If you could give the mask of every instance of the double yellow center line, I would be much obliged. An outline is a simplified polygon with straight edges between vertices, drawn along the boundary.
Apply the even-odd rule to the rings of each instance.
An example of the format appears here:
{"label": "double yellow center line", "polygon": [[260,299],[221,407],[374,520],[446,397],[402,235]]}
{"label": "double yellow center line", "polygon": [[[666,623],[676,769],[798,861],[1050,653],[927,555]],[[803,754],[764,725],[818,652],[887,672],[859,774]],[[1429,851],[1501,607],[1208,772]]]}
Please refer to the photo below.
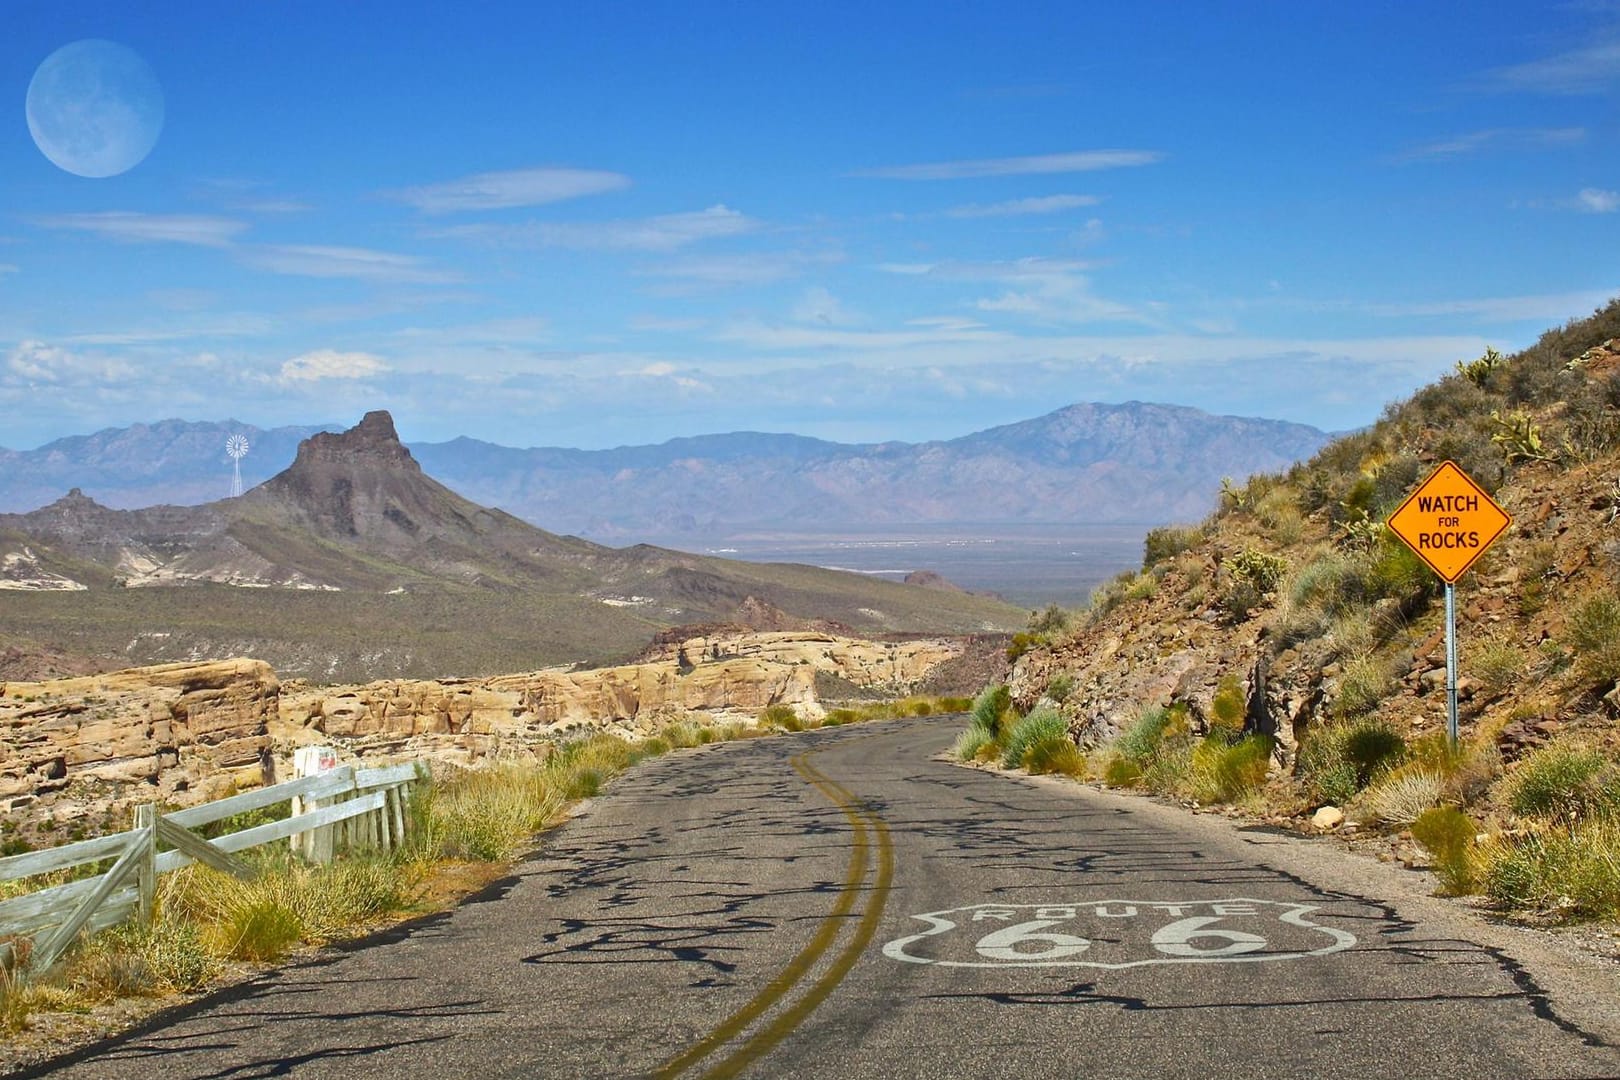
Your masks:
{"label": "double yellow center line", "polygon": [[875,863],[875,881],[854,933],[829,966],[795,1001],[763,1025],[726,1056],[701,1074],[706,1078],[733,1078],[795,1030],[843,980],[871,941],[881,920],[893,873],[893,851],[887,823],[850,792],[824,775],[808,762],[813,750],[791,758],[791,767],[842,811],[852,827],[852,841],[848,868],[832,911],[825,917],[813,938],[761,991],[697,1043],[653,1074],[661,1080],[681,1075],[728,1044],[789,995],[833,946],[841,930],[856,907],[870,863]]}

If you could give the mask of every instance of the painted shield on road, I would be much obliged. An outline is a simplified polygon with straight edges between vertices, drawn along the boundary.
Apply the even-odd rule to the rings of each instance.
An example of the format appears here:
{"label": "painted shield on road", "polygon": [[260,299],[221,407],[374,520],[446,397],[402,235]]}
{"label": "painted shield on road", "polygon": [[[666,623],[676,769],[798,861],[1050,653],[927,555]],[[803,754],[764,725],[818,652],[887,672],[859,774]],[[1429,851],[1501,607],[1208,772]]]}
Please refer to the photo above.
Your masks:
{"label": "painted shield on road", "polygon": [[1119,900],[1042,904],[979,904],[912,916],[928,925],[927,930],[886,943],[883,954],[897,961],[953,967],[1082,967],[1121,969],[1158,964],[1249,963],[1298,959],[1335,953],[1356,945],[1356,938],[1347,931],[1312,921],[1313,905],[1235,898],[1179,902]]}

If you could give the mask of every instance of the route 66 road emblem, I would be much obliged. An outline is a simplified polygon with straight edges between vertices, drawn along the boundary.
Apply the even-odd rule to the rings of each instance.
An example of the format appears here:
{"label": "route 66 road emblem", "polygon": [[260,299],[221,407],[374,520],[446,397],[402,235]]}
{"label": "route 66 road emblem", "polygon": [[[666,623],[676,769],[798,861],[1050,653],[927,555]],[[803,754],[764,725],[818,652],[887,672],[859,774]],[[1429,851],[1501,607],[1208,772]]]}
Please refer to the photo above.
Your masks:
{"label": "route 66 road emblem", "polygon": [[1247,963],[1296,959],[1339,952],[1357,944],[1352,933],[1310,920],[1314,905],[1237,898],[1179,902],[1116,900],[1050,904],[979,904],[912,916],[928,925],[927,930],[886,943],[883,955],[898,961],[954,967],[1083,967],[1122,969],[1156,964]]}

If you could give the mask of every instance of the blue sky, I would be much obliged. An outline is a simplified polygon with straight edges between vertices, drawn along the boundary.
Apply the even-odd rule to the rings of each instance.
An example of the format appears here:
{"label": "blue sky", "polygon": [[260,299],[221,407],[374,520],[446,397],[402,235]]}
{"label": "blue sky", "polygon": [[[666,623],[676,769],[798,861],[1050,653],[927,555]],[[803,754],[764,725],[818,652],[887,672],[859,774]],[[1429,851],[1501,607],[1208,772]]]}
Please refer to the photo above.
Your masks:
{"label": "blue sky", "polygon": [[[791,431],[844,440],[944,438],[1083,401],[1154,400],[1349,429],[1488,344],[1510,349],[1620,293],[1620,7],[1613,4],[540,4],[293,3],[255,4],[10,2],[0,57],[0,303],[0,447],[27,448],[64,435],[173,416],[277,424],[345,421],[386,406],[410,440],[472,435],[509,444],[599,447],[735,429]],[[163,88],[163,128],[149,156],[125,173],[91,180],[60,169],[34,144],[24,107],[37,67],[58,48],[92,37],[138,52]]]}

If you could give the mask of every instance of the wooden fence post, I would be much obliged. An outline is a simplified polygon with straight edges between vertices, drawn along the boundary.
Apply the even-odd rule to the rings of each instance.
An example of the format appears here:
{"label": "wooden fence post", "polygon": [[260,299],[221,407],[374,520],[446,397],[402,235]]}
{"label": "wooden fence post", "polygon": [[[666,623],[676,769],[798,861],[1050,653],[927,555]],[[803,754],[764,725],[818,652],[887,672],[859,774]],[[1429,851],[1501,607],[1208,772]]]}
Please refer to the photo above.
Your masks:
{"label": "wooden fence post", "polygon": [[141,845],[135,872],[137,879],[139,924],[147,928],[153,923],[157,877],[157,817],[155,804],[148,803],[135,807],[134,828],[137,833],[136,844]]}

